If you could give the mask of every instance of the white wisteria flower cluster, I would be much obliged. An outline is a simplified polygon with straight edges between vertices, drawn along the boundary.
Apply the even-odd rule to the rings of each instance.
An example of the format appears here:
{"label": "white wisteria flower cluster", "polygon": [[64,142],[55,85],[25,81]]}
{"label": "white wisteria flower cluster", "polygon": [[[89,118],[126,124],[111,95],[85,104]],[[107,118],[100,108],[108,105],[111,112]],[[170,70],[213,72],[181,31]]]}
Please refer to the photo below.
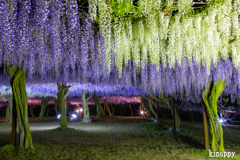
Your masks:
{"label": "white wisteria flower cluster", "polygon": [[[103,37],[104,35],[105,43],[105,49],[106,53],[107,67],[108,72],[110,72],[111,64],[111,37],[112,39],[111,32],[111,27],[112,29],[111,20],[111,8],[108,8],[107,3],[106,5],[105,0],[93,0],[91,4],[95,4],[94,5],[98,4],[99,16],[99,23],[100,33]],[[96,16],[97,10],[96,6],[95,8],[90,5],[91,10],[90,14],[91,16],[91,13],[95,13],[91,17],[95,18]]]}
{"label": "white wisteria flower cluster", "polygon": [[[106,7],[99,10],[100,14],[99,21],[103,20],[100,24],[100,31],[102,35],[106,36],[106,47],[110,47],[110,35],[115,43],[116,61],[115,61],[120,78],[121,76],[124,62],[126,67],[130,59],[136,65],[139,73],[140,68],[146,67],[148,63],[156,64],[157,70],[159,69],[159,64],[161,63],[163,67],[167,67],[167,61],[171,69],[174,68],[177,62],[180,66],[182,63],[182,59],[188,59],[191,64],[192,60],[192,57],[198,66],[206,66],[209,75],[212,61],[215,67],[220,60],[221,59],[227,60],[230,56],[235,67],[239,69],[240,58],[239,25],[240,0],[227,0],[220,3],[213,3],[209,0],[209,7],[208,12],[202,12],[195,14],[189,14],[185,11],[191,10],[192,0],[178,0],[177,6],[178,12],[171,15],[171,16],[164,13],[160,6],[164,5],[170,6],[174,4],[174,0],[167,0],[165,4],[160,0],[140,0],[139,3],[144,10],[143,16],[133,21],[115,21],[110,25],[107,21]],[[99,0],[97,5],[104,6],[103,1]],[[112,28],[113,34],[110,33],[111,25],[113,26]],[[109,56],[111,56],[109,50]]]}

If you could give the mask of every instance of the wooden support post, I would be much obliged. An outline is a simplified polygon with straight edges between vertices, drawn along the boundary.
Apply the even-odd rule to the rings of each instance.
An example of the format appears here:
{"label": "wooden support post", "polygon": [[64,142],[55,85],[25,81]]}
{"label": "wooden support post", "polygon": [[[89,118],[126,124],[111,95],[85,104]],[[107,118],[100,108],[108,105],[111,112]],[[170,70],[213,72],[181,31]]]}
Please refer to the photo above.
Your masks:
{"label": "wooden support post", "polygon": [[173,134],[176,135],[176,116],[175,112],[176,114],[175,106],[175,102],[173,99],[173,109],[172,107],[173,113]]}
{"label": "wooden support post", "polygon": [[159,111],[159,102],[157,101],[156,100],[157,104],[157,118],[158,124],[160,124]]}
{"label": "wooden support post", "polygon": [[17,130],[17,116],[16,103],[15,98],[13,93],[13,97],[12,112],[12,128],[11,139],[12,145],[16,147]]}
{"label": "wooden support post", "polygon": [[209,148],[209,139],[208,128],[207,119],[205,107],[203,102],[202,101],[202,106],[203,120],[204,135],[205,149],[208,150],[209,150],[210,146]]}

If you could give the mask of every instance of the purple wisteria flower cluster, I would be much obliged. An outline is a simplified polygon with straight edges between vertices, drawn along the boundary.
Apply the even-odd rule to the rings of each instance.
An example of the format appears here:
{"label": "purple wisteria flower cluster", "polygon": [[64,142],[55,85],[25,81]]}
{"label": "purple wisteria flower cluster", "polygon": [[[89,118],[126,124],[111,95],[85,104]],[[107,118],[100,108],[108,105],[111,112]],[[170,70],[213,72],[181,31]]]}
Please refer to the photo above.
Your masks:
{"label": "purple wisteria flower cluster", "polygon": [[[191,64],[185,60],[185,65],[176,65],[175,69],[170,69],[169,65],[164,69],[161,64],[158,71],[155,66],[149,63],[144,69],[141,69],[140,74],[137,74],[136,66],[129,62],[128,66],[123,68],[123,75],[121,79],[118,78],[118,74],[115,68],[110,74],[100,74],[105,67],[100,63],[94,63],[100,58],[95,55],[89,60],[89,64],[86,71],[85,82],[84,84],[82,75],[81,80],[83,82],[75,82],[75,86],[70,88],[69,96],[77,96],[81,97],[81,92],[85,91],[85,92],[90,94],[94,93],[98,96],[148,96],[147,91],[151,91],[155,95],[161,94],[166,96],[170,96],[180,100],[186,99],[194,103],[199,103],[201,100],[202,91],[211,81],[216,82],[219,80],[226,80],[225,90],[223,91],[223,95],[230,95],[232,102],[238,101],[240,100],[239,91],[239,78],[240,72],[238,69],[234,68],[232,62],[228,59],[227,61],[221,60],[216,67],[212,66],[209,77],[208,75],[206,67],[198,67],[193,60]],[[33,78],[28,80],[28,86],[34,86],[31,90],[42,90],[46,88],[42,93],[53,91],[53,95],[57,93],[57,86],[53,84],[59,81],[59,79],[47,79],[47,81],[41,85],[41,77],[36,76]],[[9,84],[9,77],[5,74],[1,74],[0,78],[2,86],[3,85]],[[72,85],[73,82],[73,74],[70,73],[67,82]],[[100,72],[95,72],[97,67]],[[94,70],[94,65],[97,66]]]}
{"label": "purple wisteria flower cluster", "polygon": [[[175,68],[171,68],[167,60],[166,66],[151,64],[149,60],[144,67],[136,66],[132,61],[133,57],[130,58],[127,66],[123,60],[122,78],[119,78],[119,72],[116,65],[116,53],[111,50],[111,71],[107,72],[107,64],[104,37],[100,36],[88,14],[82,12],[79,15],[77,0],[68,0],[36,1],[26,0],[22,1],[18,0],[8,1],[0,0],[0,66],[6,70],[11,66],[23,68],[27,76],[27,84],[31,86],[37,84],[41,87],[49,83],[75,83],[74,87],[70,89],[69,96],[81,96],[81,91],[88,93],[94,93],[99,96],[109,96],[113,95],[132,96],[148,96],[147,91],[151,91],[155,95],[161,94],[165,96],[177,97],[179,99],[186,97],[193,97],[194,101],[200,101],[203,89],[212,81],[224,80],[227,81],[223,95],[230,95],[232,103],[236,100],[240,102],[240,69],[234,67],[230,59],[220,61],[216,66],[212,63],[209,76],[206,67],[197,65],[193,58],[190,60],[183,57],[181,63],[176,63]],[[0,85],[9,85],[10,80],[9,75],[5,73],[0,73]],[[40,92],[52,92],[54,90],[54,94],[58,91],[49,87],[47,90]],[[113,38],[111,49],[115,46]]]}
{"label": "purple wisteria flower cluster", "polygon": [[93,31],[93,22],[90,20],[89,15],[83,13],[79,17],[77,0],[71,0],[33,1],[29,0],[21,1],[20,0],[8,1],[0,0],[0,67],[2,66],[6,67],[13,66],[23,68],[29,80],[39,79],[43,82],[60,82],[65,83],[68,81],[85,81],[89,73],[88,70],[94,69],[96,77],[96,82],[100,80],[102,75],[106,74],[106,57],[103,38]]}

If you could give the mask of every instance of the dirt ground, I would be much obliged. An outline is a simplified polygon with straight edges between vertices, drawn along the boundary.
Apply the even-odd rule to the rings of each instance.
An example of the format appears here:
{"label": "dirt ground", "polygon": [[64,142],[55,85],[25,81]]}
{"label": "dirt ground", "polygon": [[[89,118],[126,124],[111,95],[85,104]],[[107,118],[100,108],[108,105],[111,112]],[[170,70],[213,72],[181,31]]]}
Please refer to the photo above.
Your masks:
{"label": "dirt ground", "polygon": [[[165,120],[164,124],[158,125],[143,118],[137,117],[106,116],[98,121],[89,123],[77,122],[68,122],[68,129],[63,131],[59,127],[60,122],[54,117],[45,118],[43,121],[35,121],[32,117],[29,121],[30,127],[34,144],[34,149],[28,150],[20,149],[14,150],[11,145],[10,134],[11,136],[11,124],[0,123],[0,160],[23,160],[33,159],[58,160],[62,159],[91,160],[134,160],[138,159],[149,160],[158,160],[167,159],[171,160],[206,159],[214,159],[209,157],[209,152],[202,149],[203,145],[203,138],[196,138],[201,141],[190,139],[191,134],[187,134],[187,131],[183,132],[186,138],[178,137],[179,136],[174,137],[171,132],[168,131],[171,121]],[[202,128],[201,124],[198,123],[194,124],[188,122],[182,124],[183,129],[194,127],[189,132],[194,136],[195,132],[198,133]],[[240,159],[240,148],[237,141],[234,146],[226,146],[228,151],[235,151],[237,155],[232,159]],[[238,129],[235,134],[240,133]],[[201,137],[200,132],[199,135]]]}

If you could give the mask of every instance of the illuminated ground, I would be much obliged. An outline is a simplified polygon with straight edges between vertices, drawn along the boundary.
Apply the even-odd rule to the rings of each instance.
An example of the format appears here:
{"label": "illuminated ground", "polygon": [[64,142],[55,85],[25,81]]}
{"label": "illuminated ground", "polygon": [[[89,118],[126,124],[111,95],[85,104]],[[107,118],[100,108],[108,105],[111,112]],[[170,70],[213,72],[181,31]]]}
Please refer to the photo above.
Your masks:
{"label": "illuminated ground", "polygon": [[[208,159],[208,151],[202,150],[203,138],[202,123],[183,122],[182,127],[181,138],[178,137],[174,138],[167,130],[169,126],[165,124],[171,124],[171,120],[164,120],[165,125],[158,126],[151,122],[147,122],[143,119],[134,117],[130,118],[122,117],[115,117],[113,118],[107,117],[97,122],[88,123],[76,122],[68,122],[69,129],[62,131],[59,128],[59,121],[57,121],[53,118],[48,118],[41,122],[36,122],[31,119],[30,122],[32,137],[35,145],[35,149],[27,151],[20,150],[13,152],[10,146],[4,146],[10,143],[11,126],[8,124],[0,124],[0,151],[0,159],[5,160],[9,159],[13,160],[26,159],[40,159],[53,160],[66,159],[101,160],[130,160],[143,159],[150,160],[175,159],[179,160],[196,159]],[[224,136],[226,151],[236,152],[239,155],[234,159],[240,159],[240,148],[239,129],[228,128],[224,130]]]}

